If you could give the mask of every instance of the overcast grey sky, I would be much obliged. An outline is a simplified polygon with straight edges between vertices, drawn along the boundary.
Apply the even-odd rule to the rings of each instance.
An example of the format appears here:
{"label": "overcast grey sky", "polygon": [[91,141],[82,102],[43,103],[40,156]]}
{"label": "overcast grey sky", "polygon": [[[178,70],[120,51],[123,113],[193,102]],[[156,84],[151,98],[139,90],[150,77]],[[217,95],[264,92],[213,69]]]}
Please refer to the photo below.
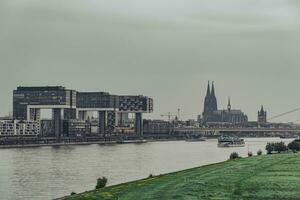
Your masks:
{"label": "overcast grey sky", "polygon": [[[0,0],[0,115],[6,115],[12,108],[12,90],[19,85],[61,85],[81,91],[106,91],[117,94],[143,94],[153,97],[155,101],[155,113],[145,117],[159,117],[161,113],[171,112],[176,113],[177,107],[181,108],[185,118],[195,118],[202,110],[207,81],[215,80],[219,108],[225,108],[228,96],[231,96],[232,107],[241,109],[246,112],[251,120],[255,120],[257,111],[262,103],[266,108],[271,116],[300,106],[300,93],[298,92],[300,68],[300,4],[298,0],[159,0]],[[300,112],[278,119],[280,121],[293,121],[300,118]]]}

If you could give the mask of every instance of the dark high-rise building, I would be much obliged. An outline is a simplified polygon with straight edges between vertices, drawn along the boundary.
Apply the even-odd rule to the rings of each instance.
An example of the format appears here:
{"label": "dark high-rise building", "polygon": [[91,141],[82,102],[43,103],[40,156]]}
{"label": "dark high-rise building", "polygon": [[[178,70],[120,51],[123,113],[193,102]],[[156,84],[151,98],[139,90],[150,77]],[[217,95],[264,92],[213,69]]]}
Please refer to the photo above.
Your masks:
{"label": "dark high-rise building", "polygon": [[76,119],[76,91],[67,89],[61,86],[46,86],[44,87],[19,87],[13,91],[13,118],[19,120],[40,121],[40,117],[41,109],[52,109],[53,122],[54,126],[54,130],[56,137],[60,136],[62,132],[62,119]]}
{"label": "dark high-rise building", "polygon": [[[113,131],[117,123],[117,113],[135,113],[136,119],[136,134],[143,135],[142,113],[153,112],[153,99],[143,96],[122,96],[112,95],[106,92],[77,92],[74,90],[69,90],[61,86],[57,86],[51,87],[47,86],[45,87],[19,87],[13,91],[13,118],[19,120],[40,121],[40,109],[52,109],[52,113],[53,131],[56,137],[62,136],[63,130],[63,121],[68,120],[73,123],[66,123],[70,126],[76,124],[74,119],[79,119],[78,124],[86,120],[86,117],[89,111],[98,111],[99,127],[99,134],[104,135]],[[66,130],[76,130],[69,128]]]}
{"label": "dark high-rise building", "polygon": [[258,124],[266,124],[267,122],[267,113],[264,109],[262,105],[261,107],[261,109],[262,110],[258,111]]}
{"label": "dark high-rise building", "polygon": [[203,122],[207,124],[208,123],[223,123],[238,124],[242,124],[247,123],[248,119],[246,115],[240,110],[235,110],[231,108],[231,106],[230,97],[228,100],[227,110],[218,110],[217,99],[215,93],[215,89],[214,84],[212,81],[212,86],[210,90],[210,85],[208,82],[207,90],[204,102],[204,109],[202,114],[203,118]]}
{"label": "dark high-rise building", "polygon": [[76,108],[76,91],[72,90],[68,90],[64,87],[60,86],[51,87],[48,86],[44,87],[19,87],[13,91],[13,118],[19,120],[39,120],[40,113],[40,109],[50,109],[55,108],[72,109]]}
{"label": "dark high-rise building", "polygon": [[77,92],[77,99],[76,103],[78,108],[117,108],[119,107],[118,102],[119,104],[119,97],[115,95],[112,95],[106,92]]}

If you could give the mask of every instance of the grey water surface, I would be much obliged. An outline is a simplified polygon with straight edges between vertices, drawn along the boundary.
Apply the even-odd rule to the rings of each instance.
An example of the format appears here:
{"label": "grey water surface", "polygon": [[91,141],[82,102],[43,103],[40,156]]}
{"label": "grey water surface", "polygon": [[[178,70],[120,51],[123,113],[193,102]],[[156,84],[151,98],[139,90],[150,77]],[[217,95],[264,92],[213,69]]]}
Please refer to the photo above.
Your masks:
{"label": "grey water surface", "polygon": [[[282,139],[276,138],[250,138],[246,140],[246,147],[224,148],[217,148],[217,139],[210,139],[204,142],[190,142],[180,141],[158,142],[150,142],[142,144],[96,145],[78,145],[54,147],[49,146],[45,147],[23,148],[9,149],[0,149],[0,200],[30,200],[51,199],[63,196],[68,195],[73,191],[77,193],[94,189],[97,177],[106,176],[108,179],[108,184],[111,185],[144,178],[151,174],[157,175],[176,171],[227,160],[230,154],[234,151],[238,152],[241,156],[247,156],[248,149],[255,154],[260,149],[264,150],[266,143],[272,141],[279,141]],[[284,139],[285,142],[290,142],[292,139]]]}

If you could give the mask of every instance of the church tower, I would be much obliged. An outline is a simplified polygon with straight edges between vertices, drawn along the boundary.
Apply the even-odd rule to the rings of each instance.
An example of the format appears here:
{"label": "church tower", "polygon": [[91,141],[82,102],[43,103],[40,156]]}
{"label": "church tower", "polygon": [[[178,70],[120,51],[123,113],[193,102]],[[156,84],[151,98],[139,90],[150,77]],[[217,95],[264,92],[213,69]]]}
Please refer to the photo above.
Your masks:
{"label": "church tower", "polygon": [[213,112],[216,111],[217,111],[217,100],[215,94],[214,84],[212,81],[212,85],[210,89],[210,82],[208,82],[206,95],[205,98],[204,105],[204,109],[202,114],[203,118],[203,121],[206,122],[213,118]]}
{"label": "church tower", "polygon": [[231,106],[230,97],[228,97],[228,102],[227,109],[230,113],[231,109]]}
{"label": "church tower", "polygon": [[212,82],[211,98],[211,107],[212,111],[214,111],[218,110],[217,101],[217,99],[215,95],[214,82]]}
{"label": "church tower", "polygon": [[204,115],[211,112],[211,99],[210,84],[208,80],[207,90],[205,98],[204,105],[203,115]]}
{"label": "church tower", "polygon": [[264,109],[262,105],[261,107],[261,109],[262,110],[258,111],[258,124],[266,124],[267,122],[267,113]]}

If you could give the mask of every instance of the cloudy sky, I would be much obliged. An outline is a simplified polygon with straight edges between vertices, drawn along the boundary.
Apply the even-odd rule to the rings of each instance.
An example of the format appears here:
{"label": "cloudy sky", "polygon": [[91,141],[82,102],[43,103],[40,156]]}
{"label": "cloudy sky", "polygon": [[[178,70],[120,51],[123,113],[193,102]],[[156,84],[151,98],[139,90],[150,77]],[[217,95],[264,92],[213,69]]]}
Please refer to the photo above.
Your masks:
{"label": "cloudy sky", "polygon": [[[257,111],[262,104],[267,108],[269,117],[300,106],[300,94],[298,87],[300,83],[300,5],[299,0],[145,0],[0,0],[0,115],[5,115],[12,110],[12,90],[19,85],[31,86],[36,85],[62,85],[82,91],[106,91],[117,94],[142,94],[153,97],[155,101],[155,113],[145,117],[158,117],[163,113],[170,112],[175,113],[179,106],[185,118],[195,118],[202,110],[207,81],[215,80],[219,108],[226,108],[228,95],[231,97],[232,107],[241,109],[248,114],[250,120],[255,120]],[[278,121],[294,121],[300,118],[300,112],[278,119]]]}

